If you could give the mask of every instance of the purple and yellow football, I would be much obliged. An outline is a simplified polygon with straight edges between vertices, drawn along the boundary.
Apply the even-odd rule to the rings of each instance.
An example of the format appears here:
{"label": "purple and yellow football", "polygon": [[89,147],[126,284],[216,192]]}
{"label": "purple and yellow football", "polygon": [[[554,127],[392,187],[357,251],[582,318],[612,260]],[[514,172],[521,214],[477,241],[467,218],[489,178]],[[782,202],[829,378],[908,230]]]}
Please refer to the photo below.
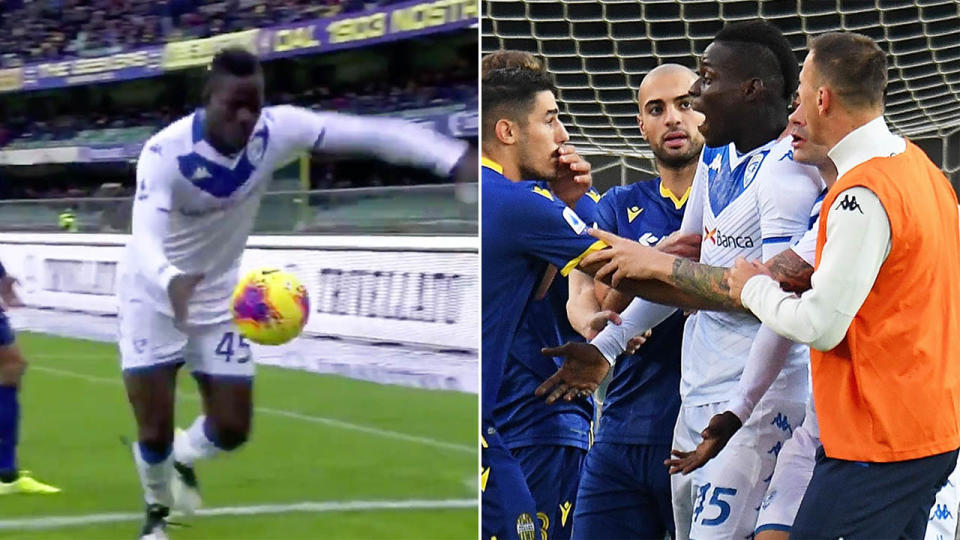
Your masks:
{"label": "purple and yellow football", "polygon": [[279,345],[287,342],[298,336],[306,324],[309,316],[309,301],[306,289],[293,274],[273,268],[264,268],[251,271],[240,280],[233,292],[231,303],[231,311],[235,322],[241,333],[253,342],[266,345]]}

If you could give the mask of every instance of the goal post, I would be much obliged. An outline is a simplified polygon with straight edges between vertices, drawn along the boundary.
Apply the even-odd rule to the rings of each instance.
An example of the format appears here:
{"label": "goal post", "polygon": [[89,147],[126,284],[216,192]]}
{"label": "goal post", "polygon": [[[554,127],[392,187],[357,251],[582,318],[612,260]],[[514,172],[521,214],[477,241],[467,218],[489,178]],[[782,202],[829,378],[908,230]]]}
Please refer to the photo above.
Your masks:
{"label": "goal post", "polygon": [[725,23],[756,18],[768,20],[783,31],[801,62],[809,37],[831,31],[854,31],[870,36],[887,52],[889,67],[885,116],[892,130],[918,143],[951,178],[955,188],[960,188],[960,3],[953,0],[877,0],[870,2],[843,0],[801,0],[794,2],[727,0],[550,0],[484,0],[481,43],[484,53],[503,48],[525,50],[539,55],[555,78],[571,142],[594,162],[596,183],[602,188],[655,175],[649,147],[644,143],[636,123],[635,91],[644,75],[660,63],[673,62],[691,67],[715,34]]}

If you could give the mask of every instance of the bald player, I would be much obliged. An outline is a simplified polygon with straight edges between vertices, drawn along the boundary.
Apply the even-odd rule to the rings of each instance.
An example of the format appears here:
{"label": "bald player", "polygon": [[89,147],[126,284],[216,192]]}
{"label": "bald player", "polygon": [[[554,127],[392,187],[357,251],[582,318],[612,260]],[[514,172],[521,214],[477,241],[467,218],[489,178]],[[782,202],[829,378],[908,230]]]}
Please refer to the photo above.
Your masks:
{"label": "bald player", "polygon": [[[669,475],[662,462],[670,457],[672,434],[680,405],[680,350],[685,316],[678,311],[654,328],[651,337],[637,353],[620,355],[614,367],[593,447],[587,454],[574,513],[574,538],[663,538],[666,533],[674,534]],[[638,126],[651,147],[660,177],[613,188],[605,193],[598,206],[597,226],[648,246],[655,246],[666,236],[679,229],[704,140],[697,128],[704,117],[692,109],[689,89],[698,76],[689,69],[673,63],[659,66],[645,76],[638,92]],[[607,318],[606,310],[621,311],[626,305],[623,295],[594,282],[593,278],[577,270],[570,276],[571,296],[567,311],[571,322],[585,338],[593,338]],[[597,289],[606,289],[602,303],[598,301]]]}

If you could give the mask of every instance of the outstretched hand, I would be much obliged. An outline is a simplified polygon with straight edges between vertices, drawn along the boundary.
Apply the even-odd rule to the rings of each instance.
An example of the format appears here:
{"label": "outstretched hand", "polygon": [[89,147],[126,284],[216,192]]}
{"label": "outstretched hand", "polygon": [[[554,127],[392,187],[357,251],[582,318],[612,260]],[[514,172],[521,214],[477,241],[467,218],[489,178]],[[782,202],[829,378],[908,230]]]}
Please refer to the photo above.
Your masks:
{"label": "outstretched hand", "polygon": [[733,413],[728,411],[712,416],[707,428],[700,432],[703,440],[694,451],[687,452],[674,449],[671,453],[674,458],[665,460],[664,464],[669,468],[669,474],[681,473],[686,475],[705,465],[708,461],[716,456],[726,445],[742,424],[739,418]]}
{"label": "outstretched hand", "polygon": [[558,347],[541,349],[542,354],[551,357],[560,356],[566,358],[559,370],[537,388],[535,392],[536,396],[541,397],[547,394],[546,403],[552,404],[562,397],[567,401],[571,401],[577,397],[586,397],[595,391],[606,375],[610,368],[610,364],[596,346],[587,343],[569,342]]}
{"label": "outstretched hand", "polygon": [[625,278],[640,279],[648,279],[654,276],[650,263],[657,255],[664,257],[657,249],[646,246],[600,229],[590,228],[589,234],[602,241],[610,247],[594,252],[583,258],[580,267],[588,268],[603,264],[594,274],[594,278],[599,281],[605,281],[609,278],[611,285],[615,287]]}

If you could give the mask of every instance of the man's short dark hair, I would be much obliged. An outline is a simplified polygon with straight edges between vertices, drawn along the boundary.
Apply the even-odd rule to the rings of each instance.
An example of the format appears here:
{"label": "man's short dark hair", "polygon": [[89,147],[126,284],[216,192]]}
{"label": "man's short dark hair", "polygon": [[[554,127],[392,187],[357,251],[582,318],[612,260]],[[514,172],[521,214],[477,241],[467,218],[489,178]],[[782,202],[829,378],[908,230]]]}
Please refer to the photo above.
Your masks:
{"label": "man's short dark hair", "polygon": [[496,122],[503,118],[507,118],[523,125],[540,92],[546,91],[557,92],[552,78],[546,71],[523,68],[508,68],[490,71],[483,78],[481,84],[482,103],[481,118],[484,137],[494,136]]}
{"label": "man's short dark hair", "polygon": [[533,54],[525,51],[513,50],[498,50],[484,56],[481,61],[481,74],[485,75],[490,72],[497,69],[520,68],[525,68],[535,70],[543,70],[542,62]]}
{"label": "man's short dark hair", "polygon": [[886,55],[873,39],[861,34],[841,32],[834,32],[817,36],[810,41],[809,48],[816,70],[823,79],[838,95],[843,102],[855,107],[875,107],[882,104],[887,83],[887,66]]}
{"label": "man's short dark hair", "polygon": [[225,75],[237,77],[246,77],[263,72],[259,59],[256,55],[241,47],[228,47],[217,52],[214,56],[208,69],[204,93],[204,101],[208,100],[211,92],[212,86],[217,79]]}
{"label": "man's short dark hair", "polygon": [[769,85],[782,90],[780,94],[787,103],[791,103],[798,86],[799,63],[787,39],[777,27],[763,20],[750,20],[725,25],[715,36],[714,42],[722,42],[743,49],[740,58],[745,68],[751,70],[744,75],[756,73]]}

